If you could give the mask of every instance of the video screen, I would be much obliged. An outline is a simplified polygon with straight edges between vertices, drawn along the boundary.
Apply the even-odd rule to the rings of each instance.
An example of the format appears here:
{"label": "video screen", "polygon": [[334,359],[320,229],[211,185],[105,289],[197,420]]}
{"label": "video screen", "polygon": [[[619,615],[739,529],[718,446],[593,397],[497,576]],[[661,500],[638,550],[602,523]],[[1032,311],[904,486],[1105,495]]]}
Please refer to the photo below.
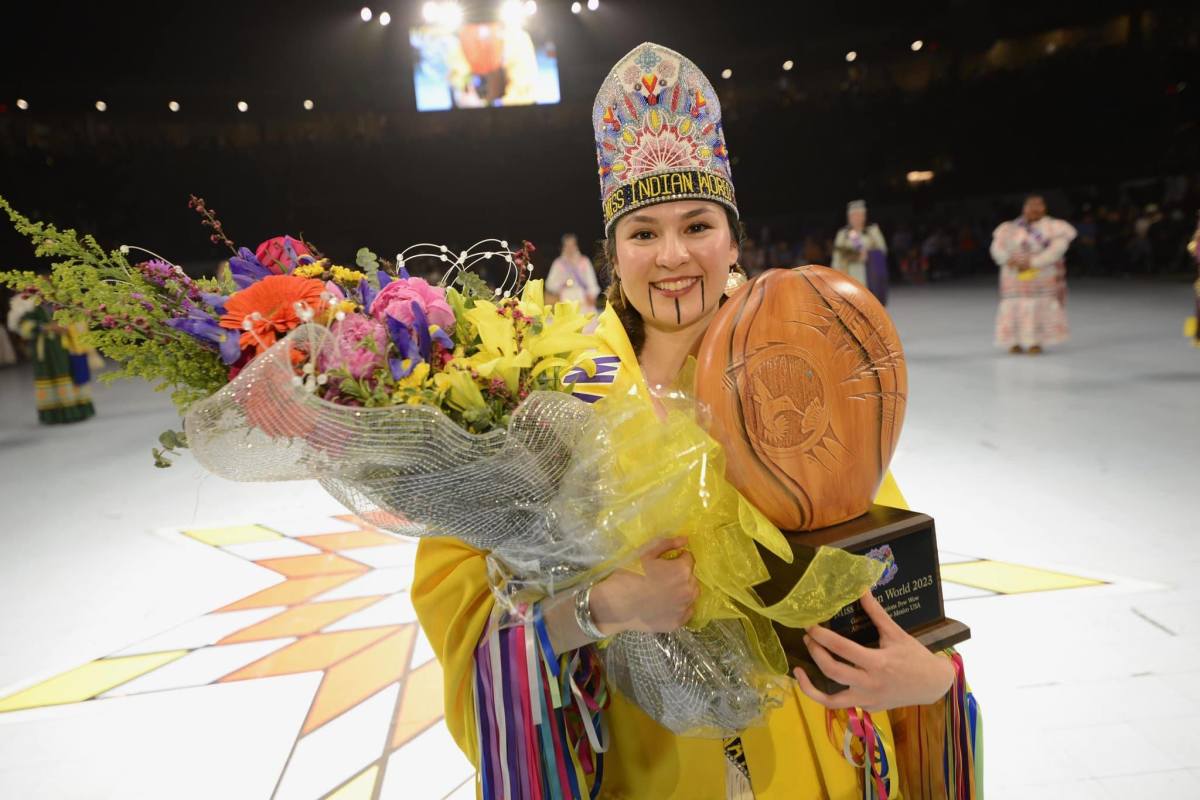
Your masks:
{"label": "video screen", "polygon": [[414,81],[418,111],[439,111],[460,108],[500,107],[560,103],[560,91],[556,47],[551,41],[536,41],[535,35],[521,26],[496,22],[463,24],[452,28],[438,25],[415,28],[410,31],[410,41],[414,51]]}

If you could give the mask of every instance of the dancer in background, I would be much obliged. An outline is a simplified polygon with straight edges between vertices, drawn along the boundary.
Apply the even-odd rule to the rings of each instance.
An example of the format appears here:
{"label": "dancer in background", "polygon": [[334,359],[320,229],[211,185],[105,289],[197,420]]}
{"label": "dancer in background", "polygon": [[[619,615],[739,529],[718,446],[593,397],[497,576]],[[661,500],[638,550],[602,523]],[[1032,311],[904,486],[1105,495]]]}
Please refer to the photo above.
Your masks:
{"label": "dancer in background", "polygon": [[1192,345],[1200,349],[1200,215],[1198,215],[1197,227],[1187,246],[1187,250],[1195,262],[1197,270],[1197,278],[1193,285],[1195,296],[1195,307],[1193,315],[1186,321],[1184,335],[1192,340]]}
{"label": "dancer in background", "polygon": [[591,312],[596,310],[596,300],[601,291],[591,260],[580,251],[576,235],[568,233],[562,237],[562,250],[560,255],[551,265],[545,285],[548,302],[565,301],[577,301],[582,311]]}
{"label": "dancer in background", "polygon": [[89,384],[91,379],[87,347],[78,327],[66,327],[54,322],[48,310],[36,297],[26,295],[14,297],[10,307],[7,322],[10,329],[29,343],[31,356],[34,362],[35,387],[39,421],[44,424],[57,424],[84,421],[96,413],[90,398]]}
{"label": "dancer in background", "polygon": [[1066,291],[1065,254],[1076,233],[1075,228],[1065,221],[1047,215],[1044,197],[1033,193],[1025,199],[1021,217],[997,226],[989,252],[1000,269],[1000,302],[995,323],[995,343],[1015,354],[1026,352],[1038,355],[1045,347],[1065,342],[1068,337],[1068,323],[1063,301]]}
{"label": "dancer in background", "polygon": [[887,245],[877,224],[867,224],[867,209],[864,200],[855,200],[847,205],[847,225],[837,232],[834,244],[832,267],[848,275],[869,288],[882,304],[886,305],[888,286],[887,257]]}

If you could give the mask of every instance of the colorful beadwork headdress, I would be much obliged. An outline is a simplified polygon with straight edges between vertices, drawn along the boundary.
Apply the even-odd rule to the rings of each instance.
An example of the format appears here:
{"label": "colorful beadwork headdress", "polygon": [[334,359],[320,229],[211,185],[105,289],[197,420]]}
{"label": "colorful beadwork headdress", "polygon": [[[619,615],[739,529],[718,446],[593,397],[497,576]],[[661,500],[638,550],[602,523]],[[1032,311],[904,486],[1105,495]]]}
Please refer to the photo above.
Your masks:
{"label": "colorful beadwork headdress", "polygon": [[729,156],[724,140],[719,99],[711,83],[694,63],[675,51],[653,43],[643,43],[619,60],[602,84],[594,104],[593,117],[606,236],[610,234],[617,219],[629,212],[655,203],[686,199],[714,200],[737,213]]}

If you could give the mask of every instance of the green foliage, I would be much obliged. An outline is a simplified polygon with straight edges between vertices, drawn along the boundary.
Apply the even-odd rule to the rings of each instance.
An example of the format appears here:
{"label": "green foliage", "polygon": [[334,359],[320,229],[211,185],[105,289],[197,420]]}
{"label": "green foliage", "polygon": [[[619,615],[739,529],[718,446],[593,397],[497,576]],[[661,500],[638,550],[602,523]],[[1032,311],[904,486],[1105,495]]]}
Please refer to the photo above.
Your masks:
{"label": "green foliage", "polygon": [[376,290],[380,289],[378,273],[380,268],[380,262],[377,255],[365,247],[361,247],[356,253],[356,265],[366,272],[370,285]]}
{"label": "green foliage", "polygon": [[178,450],[188,448],[186,434],[181,431],[166,430],[158,437],[162,448],[152,448],[152,455],[154,459],[154,466],[158,468],[166,468],[171,466],[173,462],[167,456],[178,456]]}
{"label": "green foliage", "polygon": [[474,301],[478,299],[490,301],[495,300],[495,290],[487,284],[481,276],[474,272],[467,270],[459,272],[452,285],[460,287],[462,296],[465,301],[465,308],[474,308]]}
{"label": "green foliage", "polygon": [[[153,383],[157,391],[168,391],[180,410],[220,389],[227,381],[227,370],[216,352],[195,339],[164,324],[165,320],[179,316],[181,284],[173,279],[160,288],[135,269],[120,250],[107,252],[89,235],[81,236],[71,229],[60,230],[52,224],[30,221],[0,196],[0,205],[17,231],[34,243],[36,256],[53,259],[49,275],[41,275],[25,270],[0,271],[0,282],[17,291],[34,290],[55,308],[55,321],[64,324],[81,321],[89,329],[89,343],[120,366],[101,377],[107,381],[122,377],[138,377]],[[207,291],[219,290],[216,281],[205,281],[198,284]]]}

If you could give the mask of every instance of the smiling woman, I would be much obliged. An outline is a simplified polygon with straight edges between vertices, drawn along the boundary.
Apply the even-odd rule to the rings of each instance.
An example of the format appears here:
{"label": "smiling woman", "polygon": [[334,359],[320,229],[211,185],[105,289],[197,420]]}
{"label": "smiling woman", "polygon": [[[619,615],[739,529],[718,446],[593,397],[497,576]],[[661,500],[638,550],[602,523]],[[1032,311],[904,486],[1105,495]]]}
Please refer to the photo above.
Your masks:
{"label": "smiling woman", "polygon": [[683,363],[669,357],[661,370],[646,365],[647,349],[653,361],[666,334],[689,330],[701,337],[719,306],[732,270],[736,270],[742,230],[734,212],[712,201],[688,200],[653,205],[619,218],[604,245],[604,260],[611,277],[608,298],[636,350],[642,353],[642,366],[651,385],[664,385]]}
{"label": "smiling woman", "polygon": [[[615,668],[608,672],[605,717],[609,736],[600,747],[568,729],[561,776],[579,778],[579,785],[542,793],[537,772],[506,753],[538,733],[510,717],[506,704],[486,703],[488,684],[514,680],[494,658],[480,663],[478,645],[493,611],[485,554],[452,542],[427,539],[421,542],[412,594],[417,613],[445,669],[446,722],[461,747],[481,768],[484,797],[594,797],[735,800],[785,798],[971,798],[977,782],[969,754],[963,757],[958,740],[934,739],[953,707],[943,699],[956,679],[955,662],[927,651],[867,600],[864,604],[888,636],[883,646],[868,653],[849,649],[842,637],[824,629],[810,629],[820,661],[853,688],[845,695],[878,712],[871,716],[815,689],[802,675],[788,684],[759,725],[684,736],[660,723],[662,711],[637,690],[646,687]],[[597,95],[593,116],[606,234],[603,252],[612,280],[596,333],[603,346],[568,376],[581,400],[598,403],[627,392],[657,405],[657,389],[675,388],[719,308],[729,282],[737,283],[740,228],[718,99],[710,82],[690,60],[666,48],[647,42],[626,55],[609,74]],[[639,568],[617,570],[565,598],[544,598],[535,605],[546,624],[548,656],[589,663],[597,640],[611,640],[601,654],[619,651],[634,639],[658,644],[639,653],[674,694],[662,702],[683,707],[687,680],[700,680],[670,650],[671,639],[693,618],[699,596],[694,555],[696,530],[662,530],[665,539],[641,552]],[[942,701],[934,710],[899,709],[894,716],[884,710]],[[554,787],[556,776],[548,769],[540,773]],[[658,458],[656,448],[647,445],[645,459]]]}

